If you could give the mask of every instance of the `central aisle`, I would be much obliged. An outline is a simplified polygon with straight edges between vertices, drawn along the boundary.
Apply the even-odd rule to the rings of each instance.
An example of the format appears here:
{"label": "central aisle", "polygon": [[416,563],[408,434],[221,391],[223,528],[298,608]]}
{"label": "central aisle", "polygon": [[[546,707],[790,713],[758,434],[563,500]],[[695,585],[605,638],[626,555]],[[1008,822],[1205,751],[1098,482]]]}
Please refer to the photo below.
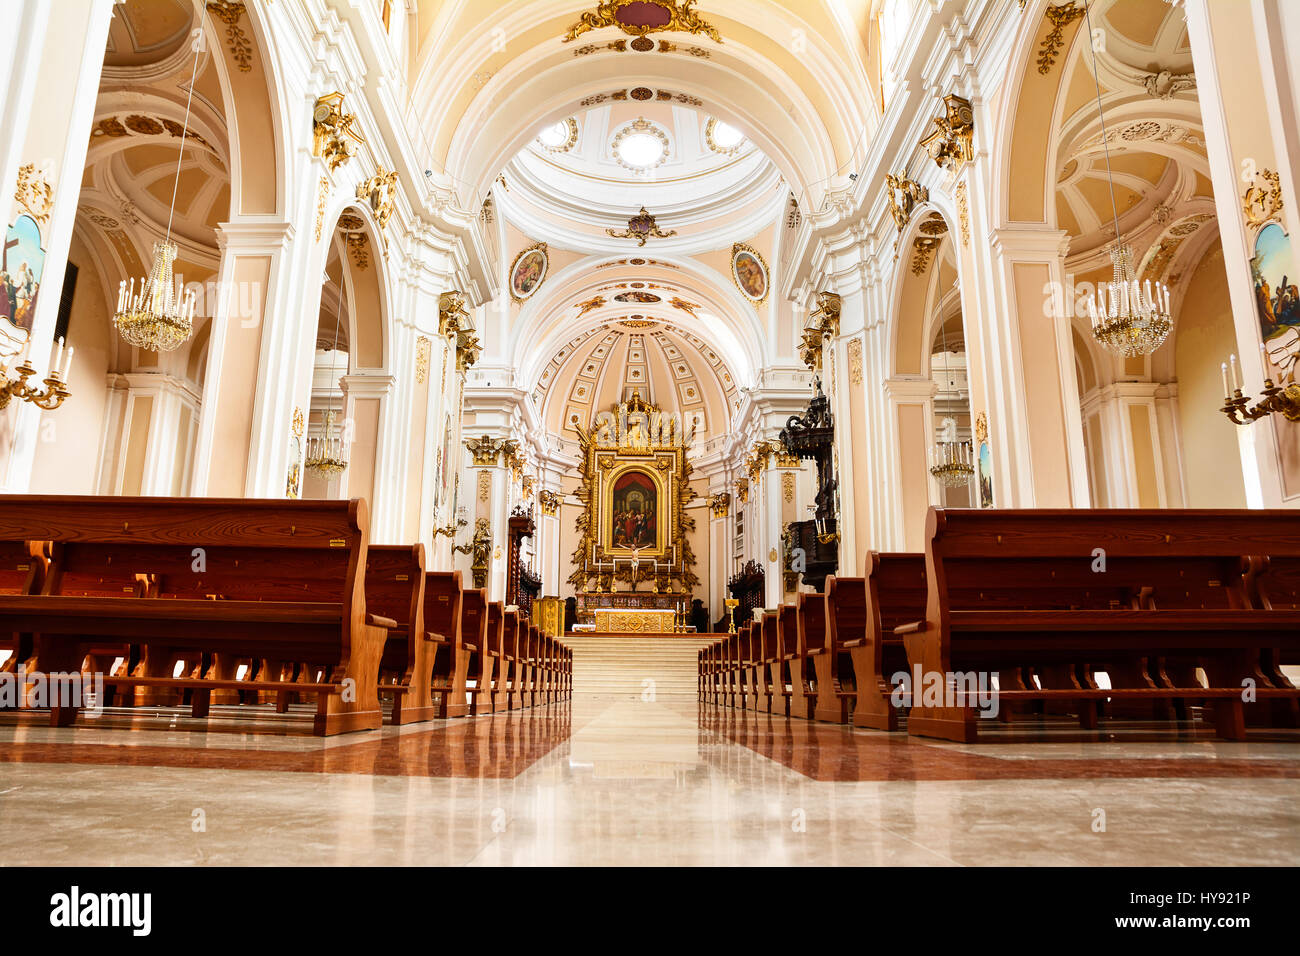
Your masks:
{"label": "central aisle", "polygon": [[[1044,740],[995,740],[976,746],[921,742],[894,735],[743,712],[699,708],[694,700],[662,695],[656,701],[577,694],[569,705],[323,739],[254,730],[218,732],[178,714],[152,722],[110,713],[94,728],[53,728],[29,721],[0,723],[0,827],[22,825],[25,839],[0,847],[0,864],[632,864],[680,866],[702,864],[1201,864],[1248,856],[1256,863],[1290,863],[1300,854],[1299,755],[1293,743],[1224,743],[1192,732],[1177,740],[1139,728],[1099,737],[1068,730]],[[1096,806],[1107,810],[1108,833],[1091,831]],[[193,831],[196,810],[203,810],[204,832]],[[1185,839],[1193,819],[1197,839]]]}

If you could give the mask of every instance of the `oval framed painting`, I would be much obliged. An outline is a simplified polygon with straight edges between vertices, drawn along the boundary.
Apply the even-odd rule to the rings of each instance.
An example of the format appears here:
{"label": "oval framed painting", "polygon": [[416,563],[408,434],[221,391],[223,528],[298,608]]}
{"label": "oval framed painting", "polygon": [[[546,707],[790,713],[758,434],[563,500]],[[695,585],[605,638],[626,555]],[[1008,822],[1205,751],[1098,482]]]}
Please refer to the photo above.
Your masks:
{"label": "oval framed painting", "polygon": [[769,285],[769,274],[766,262],[757,250],[743,243],[735,243],[733,248],[731,261],[733,280],[742,293],[753,303],[762,303],[767,297]]}
{"label": "oval framed painting", "polygon": [[546,243],[539,243],[521,251],[512,263],[510,273],[510,291],[514,301],[521,302],[527,299],[537,291],[547,275],[549,264]]}

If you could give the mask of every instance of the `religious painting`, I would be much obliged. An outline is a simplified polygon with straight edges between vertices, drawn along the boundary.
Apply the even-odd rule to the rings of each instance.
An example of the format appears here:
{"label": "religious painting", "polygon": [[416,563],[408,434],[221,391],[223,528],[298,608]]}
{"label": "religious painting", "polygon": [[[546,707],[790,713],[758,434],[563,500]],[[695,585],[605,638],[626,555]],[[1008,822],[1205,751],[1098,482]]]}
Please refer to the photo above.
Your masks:
{"label": "religious painting", "polygon": [[744,244],[738,243],[733,246],[732,259],[733,280],[742,293],[753,302],[763,302],[768,295],[769,281],[767,265],[758,251]]}
{"label": "religious painting", "polygon": [[978,448],[976,467],[976,477],[978,485],[979,508],[992,508],[994,504],[992,478],[991,453],[986,415],[982,411],[977,415],[974,427],[975,437]]}
{"label": "religious painting", "polygon": [[[1300,270],[1288,236],[1279,223],[1269,222],[1256,234],[1255,255],[1251,262],[1256,308],[1265,360],[1264,373],[1278,385],[1285,386],[1297,381],[1297,365],[1300,361]],[[1272,416],[1283,498],[1289,500],[1300,494],[1300,438],[1293,425]]]}
{"label": "religious painting", "polygon": [[646,304],[661,302],[661,298],[656,294],[639,290],[632,291],[621,293],[615,296],[615,301],[622,303],[628,303],[632,302]]}
{"label": "religious painting", "polygon": [[1279,224],[1271,222],[1259,232],[1255,245],[1255,256],[1251,261],[1256,307],[1262,339],[1272,368],[1267,370],[1279,382],[1295,381],[1296,362],[1300,352],[1300,273],[1288,237]]}
{"label": "religious painting", "polygon": [[655,548],[657,543],[658,489],[653,477],[643,472],[634,470],[626,472],[616,479],[611,490],[610,507],[611,524],[609,538],[612,547],[633,550]]}
{"label": "religious painting", "polygon": [[18,329],[30,331],[32,325],[45,259],[39,227],[32,217],[24,214],[19,216],[6,232],[0,259],[0,317]]}
{"label": "religious painting", "polygon": [[512,298],[521,303],[535,293],[545,279],[549,266],[546,243],[540,243],[521,252],[512,263],[510,274],[510,286]]}

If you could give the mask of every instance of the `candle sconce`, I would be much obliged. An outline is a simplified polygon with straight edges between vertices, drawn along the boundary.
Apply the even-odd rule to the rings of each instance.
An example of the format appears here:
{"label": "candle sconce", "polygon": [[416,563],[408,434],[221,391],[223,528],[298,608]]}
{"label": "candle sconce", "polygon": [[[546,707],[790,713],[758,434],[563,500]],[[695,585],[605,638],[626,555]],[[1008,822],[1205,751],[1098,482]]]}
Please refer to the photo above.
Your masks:
{"label": "candle sconce", "polygon": [[33,387],[27,381],[36,371],[30,360],[30,337],[17,358],[18,364],[11,368],[7,359],[0,359],[0,410],[6,409],[14,397],[29,402],[44,410],[52,410],[60,407],[71,394],[66,384],[74,350],[71,346],[65,349],[63,338],[58,340],[48,376],[43,380],[44,390]]}
{"label": "candle sconce", "polygon": [[[1276,385],[1270,377],[1266,375],[1260,399],[1251,407],[1251,398],[1243,394],[1243,380],[1235,354],[1230,356],[1231,372],[1227,363],[1221,365],[1225,395],[1225,404],[1221,409],[1235,425],[1246,425],[1272,414],[1280,414],[1287,420],[1293,422],[1300,421],[1300,384],[1293,382],[1283,386]],[[1261,356],[1265,359],[1264,368],[1268,368],[1265,346],[1261,344]]]}

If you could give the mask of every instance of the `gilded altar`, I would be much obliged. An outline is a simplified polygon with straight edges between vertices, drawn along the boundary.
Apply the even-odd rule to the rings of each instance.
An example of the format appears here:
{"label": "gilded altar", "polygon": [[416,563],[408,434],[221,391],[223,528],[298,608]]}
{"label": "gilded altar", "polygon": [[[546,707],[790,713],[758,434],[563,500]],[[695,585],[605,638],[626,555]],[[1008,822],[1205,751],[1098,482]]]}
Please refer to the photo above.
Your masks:
{"label": "gilded altar", "polygon": [[638,609],[598,608],[594,610],[595,627],[596,633],[673,633],[677,628],[677,611],[646,608]]}
{"label": "gilded altar", "polygon": [[[578,596],[600,592],[606,597],[627,593],[680,592],[668,606],[674,607],[698,583],[694,556],[687,535],[696,525],[684,508],[696,495],[689,482],[692,467],[687,457],[693,434],[687,434],[678,416],[665,413],[634,391],[628,400],[596,415],[590,431],[578,427],[582,455],[578,496],[584,507],[577,523],[580,544],[571,557],[574,569],[568,580]],[[577,620],[591,623],[590,608],[579,605]],[[617,586],[627,584],[626,593]]]}

